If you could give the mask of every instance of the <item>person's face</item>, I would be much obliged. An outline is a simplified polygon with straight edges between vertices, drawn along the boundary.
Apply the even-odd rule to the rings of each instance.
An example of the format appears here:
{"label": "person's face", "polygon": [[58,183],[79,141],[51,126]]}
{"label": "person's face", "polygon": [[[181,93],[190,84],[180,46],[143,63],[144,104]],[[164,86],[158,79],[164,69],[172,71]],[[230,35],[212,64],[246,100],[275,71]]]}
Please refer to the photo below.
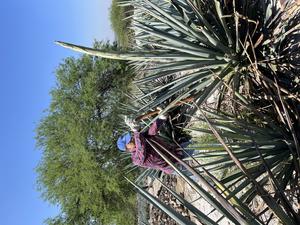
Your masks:
{"label": "person's face", "polygon": [[131,152],[134,151],[135,147],[135,145],[133,141],[129,142],[126,146],[126,150],[127,152]]}

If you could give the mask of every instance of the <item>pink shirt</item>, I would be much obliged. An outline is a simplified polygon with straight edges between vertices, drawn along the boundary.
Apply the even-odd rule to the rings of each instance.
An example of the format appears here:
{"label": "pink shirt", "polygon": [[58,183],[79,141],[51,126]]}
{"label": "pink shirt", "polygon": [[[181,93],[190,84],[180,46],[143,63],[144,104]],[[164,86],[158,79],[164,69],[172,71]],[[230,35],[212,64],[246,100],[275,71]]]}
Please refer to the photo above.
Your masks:
{"label": "pink shirt", "polygon": [[[182,158],[182,153],[175,148],[177,148],[175,144],[169,143],[169,141],[165,140],[158,135],[159,130],[160,126],[166,121],[159,119],[157,119],[150,127],[146,132],[135,132],[134,135],[135,144],[136,146],[135,151],[132,152],[132,162],[136,165],[143,167],[149,168],[158,169],[162,171],[167,174],[171,174],[174,171],[172,167],[167,164],[164,160],[146,141],[146,139],[150,140],[154,140],[163,146],[170,151],[176,154],[177,157]],[[171,156],[168,157],[173,163],[177,161]],[[167,153],[162,150],[164,154],[168,155]]]}

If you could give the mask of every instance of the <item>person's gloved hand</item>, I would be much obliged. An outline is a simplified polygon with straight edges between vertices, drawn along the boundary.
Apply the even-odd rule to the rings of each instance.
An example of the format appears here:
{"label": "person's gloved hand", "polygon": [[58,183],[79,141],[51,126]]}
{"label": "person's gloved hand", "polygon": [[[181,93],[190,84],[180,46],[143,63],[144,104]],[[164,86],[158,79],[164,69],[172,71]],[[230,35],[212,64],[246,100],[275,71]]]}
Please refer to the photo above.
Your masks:
{"label": "person's gloved hand", "polygon": [[138,131],[139,127],[138,123],[133,119],[127,116],[124,117],[124,122],[125,122],[127,126],[129,126],[132,131],[134,132]]}
{"label": "person's gloved hand", "polygon": [[159,119],[166,120],[167,120],[167,119],[169,115],[167,112],[166,112],[162,114],[160,113],[162,112],[162,108],[161,107],[157,107],[157,110],[159,110],[159,114],[160,114],[162,115],[159,115]]}

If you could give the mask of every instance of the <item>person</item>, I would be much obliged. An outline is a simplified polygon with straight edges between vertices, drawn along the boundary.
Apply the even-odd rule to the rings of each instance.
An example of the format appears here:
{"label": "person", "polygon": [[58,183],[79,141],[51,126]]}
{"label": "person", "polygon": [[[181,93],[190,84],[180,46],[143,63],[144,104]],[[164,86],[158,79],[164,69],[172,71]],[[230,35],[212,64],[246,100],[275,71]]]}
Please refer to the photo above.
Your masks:
{"label": "person", "polygon": [[[125,122],[131,129],[133,133],[129,132],[119,137],[117,144],[119,150],[122,151],[130,152],[133,164],[137,165],[141,167],[156,169],[160,170],[166,174],[170,174],[175,173],[173,169],[153,148],[149,143],[149,142],[153,141],[158,143],[168,150],[175,154],[178,158],[183,159],[184,155],[180,147],[160,135],[160,130],[167,120],[167,115],[161,115],[157,120],[152,123],[148,130],[139,133],[137,124],[132,119],[125,118]],[[176,163],[177,161],[165,151],[163,149],[159,148],[161,152],[166,155],[172,162]]]}

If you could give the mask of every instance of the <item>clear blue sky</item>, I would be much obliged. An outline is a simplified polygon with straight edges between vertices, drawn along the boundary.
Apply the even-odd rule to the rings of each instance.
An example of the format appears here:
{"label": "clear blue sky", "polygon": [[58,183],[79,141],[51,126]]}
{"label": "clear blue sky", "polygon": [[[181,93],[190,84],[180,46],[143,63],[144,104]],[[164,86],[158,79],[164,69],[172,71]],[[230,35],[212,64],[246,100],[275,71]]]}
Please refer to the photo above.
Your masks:
{"label": "clear blue sky", "polygon": [[2,0],[0,6],[0,64],[1,68],[0,101],[0,118],[1,122],[0,133],[1,148],[0,165],[0,197],[1,201],[0,216],[0,224],[7,225],[38,225],[43,224],[43,220],[57,213],[57,209],[42,201],[40,194],[36,190],[36,179],[35,168],[41,156],[41,152],[35,148],[34,131],[36,126],[50,102],[49,92],[55,82],[53,72],[61,60],[68,56],[77,55],[70,51],[54,45],[54,40],[60,40],[87,45],[92,45],[94,39],[103,40],[113,39],[113,35],[110,29],[108,10],[112,0],[28,0],[24,1],[18,0]]}

